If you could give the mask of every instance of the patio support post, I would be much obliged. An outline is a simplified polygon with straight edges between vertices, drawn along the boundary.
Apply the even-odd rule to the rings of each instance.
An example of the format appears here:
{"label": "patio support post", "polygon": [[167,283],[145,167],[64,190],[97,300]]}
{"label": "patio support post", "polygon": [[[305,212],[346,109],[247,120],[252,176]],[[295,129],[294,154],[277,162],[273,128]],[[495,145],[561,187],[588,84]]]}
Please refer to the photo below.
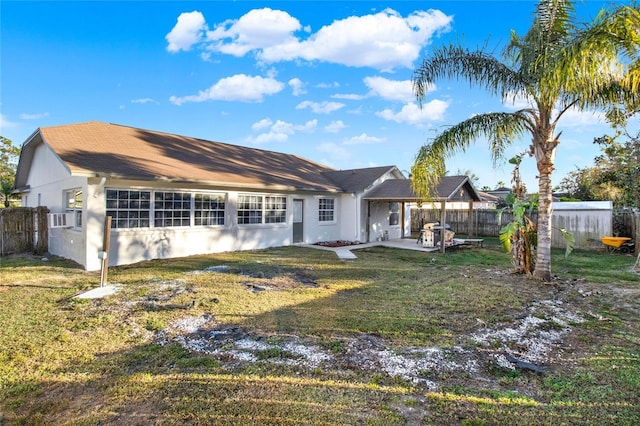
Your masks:
{"label": "patio support post", "polygon": [[473,221],[473,201],[469,201],[468,204],[468,231],[467,233],[470,238],[474,236],[475,234],[473,227],[474,222]]}
{"label": "patio support post", "polygon": [[445,240],[446,218],[446,200],[442,200],[441,203],[441,209],[440,232],[440,252],[444,254],[445,252]]}

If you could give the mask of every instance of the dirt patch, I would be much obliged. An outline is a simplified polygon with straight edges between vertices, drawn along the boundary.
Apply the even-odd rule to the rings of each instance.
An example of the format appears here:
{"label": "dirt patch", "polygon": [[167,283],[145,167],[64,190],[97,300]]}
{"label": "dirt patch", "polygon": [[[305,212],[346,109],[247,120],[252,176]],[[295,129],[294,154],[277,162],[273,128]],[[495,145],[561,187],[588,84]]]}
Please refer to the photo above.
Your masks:
{"label": "dirt patch", "polygon": [[194,317],[187,317],[175,322],[155,335],[154,342],[160,345],[176,343],[190,351],[212,356],[221,362],[222,367],[232,369],[248,363],[270,363],[290,366],[308,371],[316,368],[331,369],[346,377],[357,373],[383,374],[391,378],[398,378],[430,390],[436,390],[453,372],[485,382],[492,381],[491,372],[497,368],[507,370],[526,370],[541,374],[550,363],[554,353],[572,329],[571,324],[583,322],[583,318],[559,301],[546,300],[532,304],[523,317],[514,324],[504,324],[490,328],[482,326],[469,335],[460,336],[460,342],[474,342],[476,346],[428,347],[409,346],[398,348],[379,336],[362,334],[353,337],[336,339],[330,346],[319,344],[312,339],[293,336],[267,336],[249,332],[238,327],[229,327],[218,324],[213,316],[206,314]]}
{"label": "dirt patch", "polygon": [[348,241],[343,241],[341,240],[339,241],[319,242],[314,244],[314,245],[326,247],[340,247],[351,246],[360,244],[360,242]]}
{"label": "dirt patch", "polygon": [[197,275],[209,273],[227,273],[237,275],[248,278],[243,283],[247,290],[253,292],[258,292],[272,290],[285,290],[301,287],[317,287],[318,285],[315,276],[308,272],[302,269],[284,270],[276,267],[257,271],[232,267],[224,264],[209,267],[199,270],[190,272],[189,275]]}

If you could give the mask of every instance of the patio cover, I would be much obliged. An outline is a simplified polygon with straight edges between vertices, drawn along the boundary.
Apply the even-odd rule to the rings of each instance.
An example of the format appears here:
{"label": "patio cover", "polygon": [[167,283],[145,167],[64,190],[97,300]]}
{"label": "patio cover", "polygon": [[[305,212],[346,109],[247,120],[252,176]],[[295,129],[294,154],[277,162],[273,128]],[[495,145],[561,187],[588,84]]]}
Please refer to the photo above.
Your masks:
{"label": "patio cover", "polygon": [[[450,201],[468,201],[470,211],[473,207],[473,201],[481,201],[480,196],[467,176],[444,176],[440,180],[436,187],[436,198],[432,200],[426,200],[415,194],[411,187],[411,179],[397,179],[387,180],[364,196],[363,198],[369,202],[374,201],[403,202],[414,202],[418,203],[427,202],[441,202],[441,224],[446,224],[446,203]],[[441,238],[440,250],[443,254],[445,250],[444,238]],[[470,221],[472,216],[469,215]],[[470,225],[469,230],[472,229]]]}

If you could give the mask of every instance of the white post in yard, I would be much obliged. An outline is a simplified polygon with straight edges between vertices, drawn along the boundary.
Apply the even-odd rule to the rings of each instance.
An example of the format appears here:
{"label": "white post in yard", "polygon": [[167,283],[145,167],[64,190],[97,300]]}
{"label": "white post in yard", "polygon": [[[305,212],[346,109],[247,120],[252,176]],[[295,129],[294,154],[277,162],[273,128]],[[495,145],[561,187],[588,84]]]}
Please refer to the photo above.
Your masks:
{"label": "white post in yard", "polygon": [[110,244],[111,226],[112,216],[106,216],[105,221],[103,235],[103,247],[100,256],[102,261],[101,268],[101,273],[100,286],[102,287],[107,284],[108,268],[108,256]]}

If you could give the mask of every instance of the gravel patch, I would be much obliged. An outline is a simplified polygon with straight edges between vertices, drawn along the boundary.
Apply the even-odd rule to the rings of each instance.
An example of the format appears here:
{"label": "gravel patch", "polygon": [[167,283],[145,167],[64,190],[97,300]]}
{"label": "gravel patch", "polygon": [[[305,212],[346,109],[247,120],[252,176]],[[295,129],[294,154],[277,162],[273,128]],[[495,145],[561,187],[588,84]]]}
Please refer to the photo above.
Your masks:
{"label": "gravel patch", "polygon": [[469,339],[477,344],[477,348],[465,349],[459,346],[447,347],[390,347],[388,342],[381,337],[365,334],[341,340],[343,349],[336,352],[317,345],[313,339],[305,339],[294,336],[272,336],[268,337],[252,334],[238,327],[228,327],[218,324],[213,317],[207,314],[182,318],[170,324],[167,328],[156,333],[155,342],[162,345],[173,341],[190,351],[212,356],[219,360],[222,366],[232,368],[248,363],[270,363],[289,366],[309,371],[317,368],[331,369],[337,372],[370,372],[398,378],[434,391],[439,387],[438,379],[456,372],[485,380],[491,365],[507,370],[514,370],[527,363],[538,365],[547,363],[552,353],[571,331],[571,324],[583,322],[583,318],[567,309],[560,301],[545,300],[533,304],[527,311],[526,315],[515,324],[507,324],[490,328],[485,326],[469,336],[461,336],[461,341]]}

